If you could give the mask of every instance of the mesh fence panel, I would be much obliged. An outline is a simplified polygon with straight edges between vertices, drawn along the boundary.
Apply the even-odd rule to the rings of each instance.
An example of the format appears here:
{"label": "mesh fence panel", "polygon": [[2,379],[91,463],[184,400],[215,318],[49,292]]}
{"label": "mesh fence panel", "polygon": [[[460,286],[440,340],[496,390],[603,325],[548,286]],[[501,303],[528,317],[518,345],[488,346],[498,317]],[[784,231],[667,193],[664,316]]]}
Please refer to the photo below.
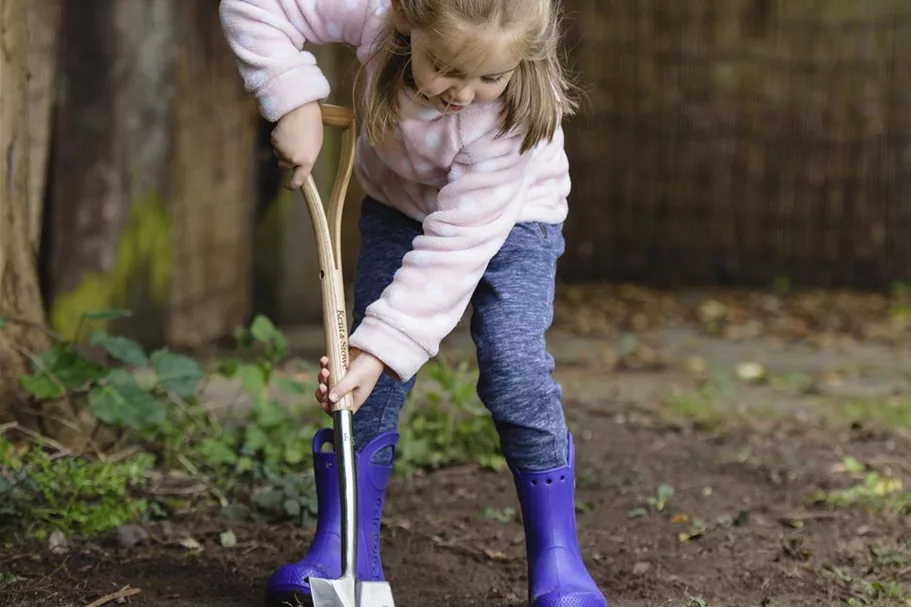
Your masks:
{"label": "mesh fence panel", "polygon": [[565,280],[633,280],[656,284],[767,284],[786,278],[796,285],[877,288],[908,277],[911,254],[911,23],[911,3],[906,0],[699,0],[567,0],[571,28],[569,50],[588,90],[583,112],[567,124],[567,142],[574,184],[567,230],[568,248],[560,270]]}

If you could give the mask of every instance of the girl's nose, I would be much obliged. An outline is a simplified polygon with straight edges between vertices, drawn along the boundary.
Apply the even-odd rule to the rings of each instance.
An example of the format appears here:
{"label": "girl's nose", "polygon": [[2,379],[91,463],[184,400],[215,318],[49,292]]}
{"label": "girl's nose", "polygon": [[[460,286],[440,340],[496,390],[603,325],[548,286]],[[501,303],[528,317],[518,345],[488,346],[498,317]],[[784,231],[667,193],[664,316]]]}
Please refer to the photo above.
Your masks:
{"label": "girl's nose", "polygon": [[467,105],[473,101],[473,92],[470,87],[466,87],[459,90],[453,91],[450,96],[451,100],[455,103],[462,105]]}

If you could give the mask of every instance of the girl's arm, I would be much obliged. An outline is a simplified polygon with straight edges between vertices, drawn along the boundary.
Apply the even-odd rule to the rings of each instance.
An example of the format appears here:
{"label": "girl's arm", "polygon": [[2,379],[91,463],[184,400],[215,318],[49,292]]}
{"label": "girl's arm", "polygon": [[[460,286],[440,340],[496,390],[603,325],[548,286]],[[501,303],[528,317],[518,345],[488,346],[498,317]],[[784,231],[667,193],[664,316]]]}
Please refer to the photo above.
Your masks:
{"label": "girl's arm", "polygon": [[536,150],[522,154],[518,152],[524,133],[497,138],[492,131],[462,150],[453,164],[448,184],[438,194],[438,210],[428,214],[423,222],[423,233],[413,241],[413,250],[404,257],[402,266],[380,298],[367,308],[365,318],[350,338],[350,345],[370,353],[381,360],[402,380],[410,379],[437,352],[440,343],[457,325],[490,261],[505,241],[515,224],[521,205],[525,183],[530,179],[529,164]]}
{"label": "girl's arm", "polygon": [[310,102],[326,100],[330,91],[329,82],[317,65],[313,54],[303,49],[304,44],[348,43],[358,48],[359,58],[381,23],[386,0],[220,0],[219,10],[223,32],[234,54],[247,91],[253,93],[264,119],[275,122],[289,111]]}

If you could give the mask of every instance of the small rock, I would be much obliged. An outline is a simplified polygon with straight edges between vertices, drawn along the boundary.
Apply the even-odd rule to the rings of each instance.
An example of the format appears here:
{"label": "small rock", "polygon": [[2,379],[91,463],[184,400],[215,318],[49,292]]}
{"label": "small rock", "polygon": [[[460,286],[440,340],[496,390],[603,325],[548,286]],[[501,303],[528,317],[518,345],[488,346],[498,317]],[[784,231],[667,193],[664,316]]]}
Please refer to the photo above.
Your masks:
{"label": "small rock", "polygon": [[118,542],[120,546],[125,549],[129,549],[138,544],[143,543],[149,540],[149,534],[143,527],[136,525],[129,524],[117,527],[116,532]]}
{"label": "small rock", "polygon": [[691,372],[697,374],[701,374],[706,372],[707,368],[707,364],[704,358],[698,356],[694,356],[689,358],[686,362],[687,369]]}
{"label": "small rock", "polygon": [[219,536],[221,545],[226,548],[230,548],[237,545],[237,538],[235,534],[232,530],[228,530],[223,532]]}
{"label": "small rock", "polygon": [[649,563],[645,562],[637,562],[633,568],[633,575],[642,575],[649,571],[651,567]]}
{"label": "small rock", "polygon": [[719,301],[710,299],[701,303],[698,308],[698,314],[703,323],[707,323],[720,320],[727,316],[727,307]]}
{"label": "small rock", "polygon": [[50,535],[48,539],[48,547],[53,554],[63,554],[69,551],[69,547],[68,540],[62,531],[58,530],[54,530]]}
{"label": "small rock", "polygon": [[764,367],[759,362],[745,362],[737,365],[737,374],[743,381],[752,382],[758,382],[766,379],[767,373]]}
{"label": "small rock", "polygon": [[203,547],[201,545],[198,541],[191,537],[185,537],[177,540],[178,544],[185,548],[189,550],[202,550]]}

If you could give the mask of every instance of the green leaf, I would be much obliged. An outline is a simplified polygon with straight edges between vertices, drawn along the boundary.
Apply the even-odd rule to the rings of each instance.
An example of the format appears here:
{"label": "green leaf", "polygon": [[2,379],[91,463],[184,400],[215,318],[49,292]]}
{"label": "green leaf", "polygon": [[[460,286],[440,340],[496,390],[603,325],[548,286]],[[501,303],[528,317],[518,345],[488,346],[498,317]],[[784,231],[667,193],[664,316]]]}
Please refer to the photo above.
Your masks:
{"label": "green leaf", "polygon": [[32,374],[20,376],[19,383],[22,388],[40,400],[63,397],[63,392],[78,389],[98,381],[107,374],[108,369],[83,358],[69,344],[57,343],[49,350],[36,355],[31,362]]}
{"label": "green leaf", "polygon": [[277,332],[276,328],[272,322],[266,317],[262,315],[257,315],[254,319],[250,328],[250,332],[257,341],[264,343],[268,343],[276,336]]}
{"label": "green leaf", "polygon": [[253,469],[254,462],[252,458],[245,456],[241,456],[238,460],[235,466],[236,472],[241,473],[247,472]]}
{"label": "green leaf", "polygon": [[4,328],[5,327],[7,323],[5,319],[2,317],[0,317],[0,329]]}
{"label": "green leaf", "polygon": [[272,356],[275,361],[279,360],[287,354],[289,345],[286,337],[280,332],[276,330],[273,340],[274,351]]}
{"label": "green leaf", "polygon": [[225,442],[212,438],[205,438],[197,449],[199,453],[210,465],[217,466],[225,464],[235,464],[237,460],[237,455]]}
{"label": "green leaf", "polygon": [[218,368],[218,372],[227,378],[232,378],[239,370],[241,363],[237,358],[228,358],[221,361]]}
{"label": "green leaf", "polygon": [[250,517],[250,510],[247,506],[239,504],[229,504],[221,508],[221,515],[229,520],[238,521],[248,520]]}
{"label": "green leaf", "polygon": [[281,377],[276,377],[273,383],[281,390],[289,394],[303,395],[307,393],[307,386],[302,382],[291,378]]}
{"label": "green leaf", "polygon": [[261,400],[255,406],[255,413],[257,424],[262,428],[267,430],[277,428],[287,421],[287,416],[286,411],[279,404],[265,400]]}
{"label": "green leaf", "polygon": [[151,354],[151,361],[162,387],[169,392],[173,392],[183,398],[190,398],[195,396],[198,383],[204,376],[203,371],[196,361],[186,356],[162,350],[157,350]]}
{"label": "green leaf", "polygon": [[296,518],[300,515],[301,507],[300,503],[296,500],[292,499],[287,499],[284,503],[284,509],[286,513],[291,517]]}
{"label": "green leaf", "polygon": [[245,432],[244,451],[251,453],[255,453],[264,448],[269,441],[268,435],[257,425],[251,425],[246,428]]}
{"label": "green leaf", "polygon": [[285,498],[283,491],[276,489],[268,489],[259,492],[253,496],[253,501],[257,507],[267,512],[276,512],[283,507],[283,503]]}
{"label": "green leaf", "polygon": [[303,444],[295,442],[289,442],[284,445],[284,458],[287,463],[291,465],[294,465],[302,462],[307,454]]}
{"label": "green leaf", "polygon": [[242,326],[238,326],[235,331],[235,339],[237,342],[238,348],[243,349],[251,347],[254,341],[252,336],[247,328]]}
{"label": "green leaf", "polygon": [[113,369],[100,385],[93,387],[88,394],[89,409],[99,420],[110,425],[125,426],[140,430],[146,430],[159,427],[165,420],[166,412],[164,405],[141,388],[129,371],[122,369]]}
{"label": "green leaf", "polygon": [[86,319],[95,320],[112,320],[122,318],[131,317],[132,315],[131,311],[123,309],[112,308],[84,314]]}
{"label": "green leaf", "polygon": [[28,375],[20,376],[19,383],[21,388],[36,398],[41,400],[45,400],[58,398],[63,394],[57,383],[47,376],[43,374],[38,376]]}
{"label": "green leaf", "polygon": [[254,396],[261,394],[266,390],[266,385],[265,376],[262,369],[258,366],[253,364],[244,364],[239,367],[237,374],[240,379],[245,390],[250,394]]}
{"label": "green leaf", "polygon": [[96,331],[91,334],[89,341],[90,345],[104,348],[114,358],[126,364],[138,367],[146,367],[149,363],[148,359],[141,346],[135,341],[125,337],[108,335],[107,333],[100,331]]}

